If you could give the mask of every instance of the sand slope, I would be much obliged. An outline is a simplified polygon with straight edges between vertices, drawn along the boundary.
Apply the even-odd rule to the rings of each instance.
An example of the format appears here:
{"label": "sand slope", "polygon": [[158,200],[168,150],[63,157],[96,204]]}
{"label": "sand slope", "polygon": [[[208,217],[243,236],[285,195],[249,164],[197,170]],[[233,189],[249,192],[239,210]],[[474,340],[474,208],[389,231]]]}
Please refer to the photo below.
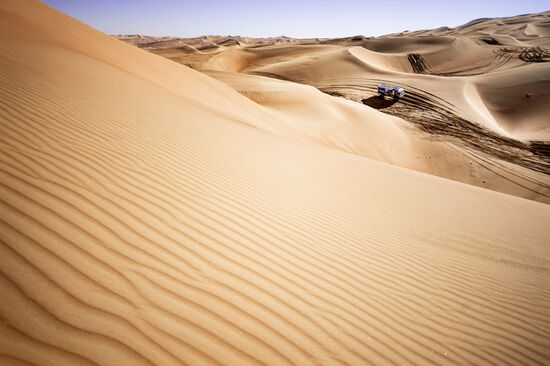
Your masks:
{"label": "sand slope", "polygon": [[273,114],[220,82],[159,57],[117,42],[35,1],[3,1],[0,6],[0,131],[0,364],[5,365],[294,365],[437,364],[547,364],[550,358],[550,291],[549,206],[433,177],[303,141],[261,128],[275,122]]}
{"label": "sand slope", "polygon": [[[281,78],[315,86],[326,93],[346,98],[356,102],[356,109],[346,104],[349,113],[342,113],[333,98],[327,98],[306,88],[298,89],[297,84],[278,80],[267,81],[250,75],[209,73],[256,102],[286,116],[280,125],[287,125],[285,121],[299,119],[292,127],[308,127],[310,134],[330,136],[332,145],[348,152],[470,184],[544,202],[550,202],[550,157],[545,151],[548,144],[544,142],[548,129],[546,98],[548,86],[543,75],[547,65],[542,64],[468,77],[450,77],[418,74],[411,71],[406,55],[378,52],[355,46],[343,49],[333,49],[299,55],[283,61],[260,65],[264,61],[256,60],[257,67],[248,67],[252,74]],[[407,96],[398,103],[382,101],[375,96],[377,83],[397,81],[407,89]],[[373,148],[393,151],[391,156],[372,153]],[[386,118],[388,114],[399,117],[411,124],[407,124]],[[319,121],[323,120],[338,128],[327,130]],[[527,137],[537,142],[518,141],[517,137]],[[397,139],[391,130],[397,131],[403,138]],[[354,128],[341,128],[344,124]]]}
{"label": "sand slope", "polygon": [[[330,148],[430,174],[498,191],[544,202],[550,202],[550,178],[541,173],[483,156],[470,147],[458,142],[448,141],[437,141],[418,132],[412,124],[352,101],[327,95],[310,86],[260,76],[216,71],[205,72],[230,86],[259,105],[272,116],[272,123],[257,127],[276,135],[291,136]],[[468,96],[469,100],[478,97],[478,103],[483,104],[478,94]]]}

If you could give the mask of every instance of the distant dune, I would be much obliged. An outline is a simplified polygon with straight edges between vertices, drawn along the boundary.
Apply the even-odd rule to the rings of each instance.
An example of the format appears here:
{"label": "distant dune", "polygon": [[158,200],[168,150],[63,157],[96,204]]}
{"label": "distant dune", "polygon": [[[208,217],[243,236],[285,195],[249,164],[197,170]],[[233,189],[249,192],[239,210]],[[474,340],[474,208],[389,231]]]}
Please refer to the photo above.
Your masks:
{"label": "distant dune", "polygon": [[[514,57],[489,71],[472,64],[476,75],[456,77],[435,74],[469,73],[437,58],[455,44],[476,48],[470,39],[434,41],[432,46],[405,44],[388,53],[361,36],[326,44],[286,44],[256,47],[213,39],[203,40],[220,48],[209,59],[199,44],[181,44],[161,51],[185,64],[184,55],[217,69],[202,73],[105,35],[36,1],[7,0],[0,3],[0,308],[0,365],[462,365],[466,364],[541,365],[550,363],[550,205],[540,203],[548,198],[544,113],[546,62],[524,64]],[[371,95],[379,78],[406,84],[408,97],[390,106]],[[405,53],[423,54],[430,64],[427,72],[415,73]],[[532,113],[512,129],[511,109],[530,107]],[[514,105],[502,100],[516,97],[515,93],[532,93]],[[532,136],[540,130],[540,144],[517,136]],[[479,44],[481,54],[493,45]]]}

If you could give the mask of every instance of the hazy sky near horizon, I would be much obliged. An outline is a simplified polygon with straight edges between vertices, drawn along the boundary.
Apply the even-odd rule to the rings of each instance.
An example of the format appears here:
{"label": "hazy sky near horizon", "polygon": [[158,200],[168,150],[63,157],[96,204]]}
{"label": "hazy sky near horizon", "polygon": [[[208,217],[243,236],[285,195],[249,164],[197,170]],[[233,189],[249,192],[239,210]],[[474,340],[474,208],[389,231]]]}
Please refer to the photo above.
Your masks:
{"label": "hazy sky near horizon", "polygon": [[257,37],[284,35],[294,37],[333,37],[359,35],[375,36],[407,30],[416,30],[446,26],[456,26],[477,18],[510,16],[550,10],[550,0],[459,0],[455,1],[437,0],[339,0],[280,0],[276,1],[246,0],[58,0],[42,0],[51,6],[80,20],[107,34],[135,34],[191,37],[205,35],[237,35]]}

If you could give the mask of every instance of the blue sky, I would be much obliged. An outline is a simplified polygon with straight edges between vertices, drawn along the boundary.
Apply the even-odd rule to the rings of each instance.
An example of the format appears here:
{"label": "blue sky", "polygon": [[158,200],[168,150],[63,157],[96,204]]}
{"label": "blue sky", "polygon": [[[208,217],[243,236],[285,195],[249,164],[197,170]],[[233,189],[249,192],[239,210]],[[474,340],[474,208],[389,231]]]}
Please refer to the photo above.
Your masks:
{"label": "blue sky", "polygon": [[46,3],[108,34],[131,34],[164,35],[190,37],[210,34],[221,35],[238,35],[259,37],[284,35],[295,37],[335,37],[361,34],[369,36],[374,36],[407,30],[415,30],[445,26],[456,26],[476,18],[506,16],[550,10],[550,0],[372,0],[283,0],[273,1],[251,0],[113,0],[45,0]]}

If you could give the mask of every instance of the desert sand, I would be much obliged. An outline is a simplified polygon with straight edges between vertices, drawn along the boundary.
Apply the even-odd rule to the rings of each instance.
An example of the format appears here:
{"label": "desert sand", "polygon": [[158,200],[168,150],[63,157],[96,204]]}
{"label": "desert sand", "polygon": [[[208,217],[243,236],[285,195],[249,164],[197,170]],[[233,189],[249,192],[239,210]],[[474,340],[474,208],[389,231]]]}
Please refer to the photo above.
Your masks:
{"label": "desert sand", "polygon": [[[550,217],[547,144],[548,62],[523,63],[514,56],[494,69],[481,62],[465,72],[441,55],[461,47],[487,49],[464,35],[418,35],[373,39],[305,40],[282,39],[266,44],[211,41],[210,58],[198,44],[143,50],[101,33],[37,1],[4,0],[0,5],[0,365],[464,365],[542,365],[550,363]],[[407,85],[409,96],[387,108],[370,107],[375,79],[391,79]],[[546,28],[537,17],[524,28],[529,41],[541,46]],[[171,52],[185,64],[185,54],[193,55],[198,71],[152,53]],[[423,54],[430,66],[417,73],[405,53]],[[533,107],[523,119],[513,119],[511,109]],[[516,93],[533,94],[509,104]],[[445,131],[432,124],[447,120]],[[473,74],[458,76],[435,75],[445,73]],[[542,82],[543,92],[530,88]]]}

